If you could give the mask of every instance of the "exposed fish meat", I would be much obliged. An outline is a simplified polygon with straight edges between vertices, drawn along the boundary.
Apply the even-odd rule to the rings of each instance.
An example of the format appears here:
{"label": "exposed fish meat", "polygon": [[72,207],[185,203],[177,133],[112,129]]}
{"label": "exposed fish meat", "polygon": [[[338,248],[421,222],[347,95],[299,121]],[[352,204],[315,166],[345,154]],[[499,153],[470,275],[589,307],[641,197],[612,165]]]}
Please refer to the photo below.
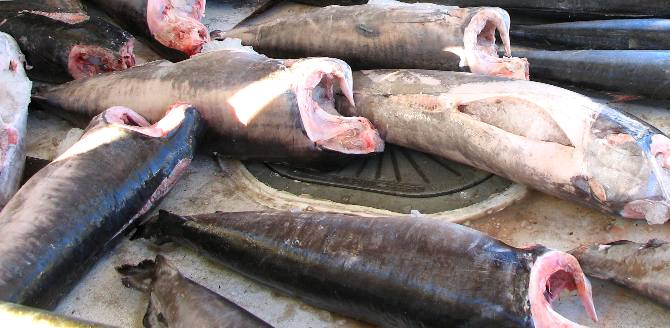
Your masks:
{"label": "exposed fish meat", "polygon": [[561,198],[576,201],[603,211],[629,218],[645,219],[650,223],[660,224],[670,219],[670,139],[657,129],[640,120],[576,93],[560,88],[536,82],[513,80],[456,72],[409,70],[375,70],[354,72],[354,90],[355,108],[343,100],[336,103],[341,114],[366,117],[377,127],[385,141],[451,159],[507,178]]}
{"label": "exposed fish meat", "polygon": [[538,45],[546,50],[548,46],[559,47],[563,49],[592,49],[617,50],[634,49],[647,50],[670,49],[670,40],[668,36],[670,32],[670,19],[660,19],[651,18],[647,19],[621,19],[586,21],[533,25],[514,26],[509,33],[516,43],[523,42]]}
{"label": "exposed fish meat", "polygon": [[642,95],[653,98],[670,99],[670,69],[670,50],[661,51],[647,50],[591,50],[559,51],[529,50],[527,51],[515,51],[515,54],[527,57],[533,69],[531,73],[532,78],[586,86],[602,90],[618,91]]}
{"label": "exposed fish meat", "polygon": [[568,254],[538,246],[522,249],[512,247],[470,228],[433,219],[398,217],[368,218],[332,213],[255,212],[217,213],[192,216],[181,216],[163,211],[140,228],[136,236],[174,241],[193,248],[224,264],[231,269],[318,307],[385,327],[558,327],[579,327],[551,309],[551,302],[564,289],[577,290],[587,311],[593,319],[597,320],[592,301],[590,286],[576,259]]}
{"label": "exposed fish meat", "polygon": [[28,72],[31,78],[45,81],[58,83],[89,76],[104,72],[126,69],[135,65],[134,49],[134,39],[131,35],[120,28],[99,18],[91,17],[84,13],[58,13],[35,10],[7,11],[0,10],[0,30],[13,36],[18,42],[20,47],[25,54],[28,64],[33,67]]}
{"label": "exposed fish meat", "polygon": [[165,325],[169,327],[214,327],[227,328],[260,327],[271,328],[271,326],[243,308],[223,297],[185,277],[162,256],[157,255],[155,261],[145,260],[136,265],[124,265],[116,269],[123,276],[122,281],[125,286],[139,290],[150,295],[148,308],[143,320],[144,327],[159,327]]}
{"label": "exposed fish meat", "polygon": [[[222,36],[242,39],[243,44],[251,46],[261,53],[278,58],[291,58],[309,56],[326,56],[342,59],[357,69],[388,68],[411,68],[449,70],[463,70],[467,67],[471,72],[522,79],[528,79],[528,65],[525,59],[511,57],[509,37],[510,19],[508,13],[499,8],[461,8],[427,4],[378,3],[356,6],[331,6],[314,10],[298,16],[282,17],[257,25],[240,27],[227,32]],[[506,57],[498,58],[495,31],[500,33]]]}
{"label": "exposed fish meat", "polygon": [[570,252],[578,259],[583,268],[585,273],[593,277],[610,281],[629,288],[665,306],[670,308],[670,243],[656,239],[643,243],[637,243],[630,241],[618,241],[606,244],[580,247]]}
{"label": "exposed fish meat", "polygon": [[18,45],[12,37],[7,34],[0,32],[0,208],[5,205],[18,189],[22,175],[26,156],[25,141],[28,107],[30,100],[31,82],[26,76],[24,65],[25,61]]}
{"label": "exposed fish meat", "polygon": [[210,40],[207,29],[200,21],[205,11],[205,0],[90,0],[132,33],[139,34],[151,38],[164,47],[176,50],[188,56],[198,53],[203,45]]}
{"label": "exposed fish meat", "polygon": [[52,307],[104,252],[113,246],[123,231],[139,217],[151,209],[172,187],[191,161],[197,136],[201,126],[198,112],[188,105],[176,105],[157,123],[151,126],[143,117],[126,108],[114,106],[92,120],[86,132],[78,142],[31,178],[17,193],[0,213],[0,284],[0,299],[38,307]]}
{"label": "exposed fish meat", "polygon": [[198,108],[209,128],[216,151],[227,157],[247,159],[282,160],[309,162],[327,150],[348,154],[364,154],[383,150],[383,142],[368,120],[361,118],[347,118],[337,115],[334,109],[333,84],[337,82],[346,95],[352,90],[351,70],[347,64],[337,59],[315,58],[292,60],[271,59],[247,49],[224,49],[198,55],[178,63],[158,61],[123,71],[71,82],[39,93],[35,98],[46,104],[71,111],[94,115],[104,108],[114,105],[122,105],[132,108],[152,122],[161,117],[160,109],[176,101],[187,101]]}

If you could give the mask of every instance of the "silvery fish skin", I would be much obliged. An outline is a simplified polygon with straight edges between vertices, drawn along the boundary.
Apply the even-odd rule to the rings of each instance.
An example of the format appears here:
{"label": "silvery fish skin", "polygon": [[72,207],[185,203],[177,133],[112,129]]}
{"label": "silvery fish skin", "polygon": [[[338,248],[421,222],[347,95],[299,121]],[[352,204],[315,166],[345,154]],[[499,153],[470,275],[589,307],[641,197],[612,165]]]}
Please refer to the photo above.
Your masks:
{"label": "silvery fish skin", "polygon": [[291,60],[272,59],[243,48],[224,48],[195,56],[179,63],[157,61],[112,74],[103,74],[57,86],[37,93],[34,98],[47,106],[94,116],[107,106],[122,105],[132,108],[152,122],[162,117],[159,109],[177,101],[187,101],[198,108],[210,132],[208,138],[214,149],[226,157],[309,163],[326,155],[338,158],[342,154],[366,154],[383,150],[383,142],[367,119],[340,116],[334,111],[333,85],[337,83],[346,94],[352,89],[351,70],[344,61],[328,58],[311,58]]}
{"label": "silvery fish skin", "polygon": [[[510,18],[507,12],[499,8],[462,8],[429,4],[407,4],[391,2],[351,6],[332,6],[316,9],[298,16],[281,17],[261,24],[236,28],[225,33],[221,37],[241,39],[244,45],[251,46],[261,53],[278,58],[291,58],[309,56],[324,56],[342,59],[356,69],[403,68],[450,70],[467,70],[477,73],[523,79],[528,79],[528,64],[524,59],[511,57],[509,37]],[[497,29],[500,35],[506,57],[498,57],[495,34]]]}
{"label": "silvery fish skin", "polygon": [[210,40],[207,28],[199,21],[204,17],[206,0],[191,0],[187,1],[173,0],[92,0],[91,2],[104,11],[126,29],[135,34],[142,35],[154,41],[149,45],[163,55],[176,60],[183,59],[200,52],[201,47]]}
{"label": "silvery fish skin", "polygon": [[[25,54],[28,64],[32,67],[28,72],[31,78],[54,83],[60,83],[93,75],[103,72],[122,70],[135,65],[134,48],[135,39],[128,33],[117,26],[99,18],[89,16],[85,13],[78,12],[72,13],[57,13],[27,9],[13,12],[4,16],[0,25],[0,31],[6,32],[14,37]],[[32,6],[19,6],[24,9]]]}
{"label": "silvery fish skin", "polygon": [[665,306],[670,308],[670,243],[655,239],[644,243],[623,240],[604,244],[579,247],[571,252],[579,261],[587,275],[597,278],[610,281],[633,290]]}
{"label": "silvery fish skin", "polygon": [[24,306],[17,304],[0,301],[0,320],[6,327],[57,327],[80,328],[98,328],[111,327],[100,324],[60,315],[43,310]]}
{"label": "silvery fish skin", "polygon": [[354,90],[355,108],[340,100],[337,107],[342,114],[366,117],[377,127],[385,141],[451,159],[507,178],[561,198],[578,202],[605,212],[629,218],[645,219],[651,224],[662,224],[670,219],[670,139],[660,131],[644,122],[584,96],[564,89],[536,82],[498,78],[457,72],[410,70],[374,70],[354,72]]}
{"label": "silvery fish skin", "polygon": [[550,47],[564,49],[630,50],[649,50],[670,49],[670,38],[667,37],[670,32],[670,19],[647,18],[649,19],[620,19],[571,22],[547,24],[514,26],[510,31],[511,38],[517,43],[526,43],[538,46],[546,50]]}
{"label": "silvery fish skin", "polygon": [[670,66],[670,50],[569,50],[557,51],[535,50],[525,50],[514,53],[527,57],[532,67],[531,76],[533,80],[538,79],[590,87],[600,90],[616,91],[646,96],[652,98],[666,99],[670,98],[670,70],[665,69]]}
{"label": "silvery fish skin", "polygon": [[161,255],[157,255],[155,260],[145,260],[136,265],[125,265],[117,267],[117,271],[123,276],[122,281],[125,287],[136,289],[149,294],[149,304],[143,320],[144,327],[210,327],[231,328],[254,327],[271,328],[271,326],[243,308],[223,297],[185,277]]}
{"label": "silvery fish skin", "polygon": [[576,260],[568,254],[538,246],[521,249],[512,247],[472,229],[456,224],[425,218],[391,217],[369,218],[333,213],[303,212],[245,212],[229,213],[221,212],[191,216],[181,216],[163,211],[140,227],[135,237],[153,238],[162,242],[169,240],[194,249],[244,275],[315,306],[384,327],[557,327],[579,327],[551,309],[551,301],[565,288],[577,290],[589,315],[597,321],[589,283]]}
{"label": "silvery fish skin", "polygon": [[26,156],[25,141],[28,107],[32,83],[27,77],[24,66],[25,60],[16,42],[10,35],[0,32],[0,208],[5,205],[18,189],[22,175]]}
{"label": "silvery fish skin", "polygon": [[0,291],[0,300],[47,308],[52,307],[104,252],[112,247],[126,229],[139,217],[148,211],[168,192],[188,166],[194,154],[194,149],[201,126],[198,112],[191,106],[177,105],[157,123],[151,127],[145,119],[127,108],[113,107],[93,119],[86,132],[78,142],[28,180],[0,213]]}

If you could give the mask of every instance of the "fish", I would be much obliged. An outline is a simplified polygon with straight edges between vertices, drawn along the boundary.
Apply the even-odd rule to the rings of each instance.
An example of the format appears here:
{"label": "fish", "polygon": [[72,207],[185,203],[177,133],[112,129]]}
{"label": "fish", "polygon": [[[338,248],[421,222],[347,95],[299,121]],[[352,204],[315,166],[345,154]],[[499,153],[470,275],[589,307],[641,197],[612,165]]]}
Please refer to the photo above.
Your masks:
{"label": "fish", "polygon": [[35,10],[22,10],[10,13],[6,12],[0,14],[0,30],[13,36],[18,42],[21,49],[24,53],[28,64],[32,67],[28,72],[29,78],[54,83],[60,83],[93,75],[103,72],[122,70],[135,65],[134,47],[135,39],[129,33],[114,25],[102,19],[79,12],[72,13],[50,12]]}
{"label": "fish", "polygon": [[576,290],[592,320],[597,320],[589,283],[574,256],[537,245],[523,249],[510,246],[469,227],[428,218],[386,217],[369,218],[335,213],[303,212],[220,212],[183,217],[163,210],[139,227],[133,238],[146,238],[161,242],[171,241],[197,250],[234,271],[314,306],[383,327],[555,327],[560,323],[564,327],[580,327],[551,309],[551,302],[563,289]]}
{"label": "fish", "polygon": [[523,43],[540,46],[540,48],[577,49],[620,50],[649,50],[670,49],[670,38],[667,37],[670,32],[670,19],[643,18],[639,19],[618,19],[570,22],[534,25],[525,25],[513,26],[510,31],[511,38],[517,43]]}
{"label": "fish", "polygon": [[662,132],[645,122],[575,92],[538,82],[517,80],[458,72],[419,70],[371,70],[353,72],[355,107],[348,105],[341,95],[336,97],[336,107],[341,114],[366,117],[375,125],[384,141],[446,158],[487,171],[554,196],[579,203],[612,214],[634,219],[646,219],[649,224],[662,224],[670,219],[670,139]]}
{"label": "fish", "polygon": [[106,13],[130,32],[136,35],[141,35],[156,42],[148,44],[153,46],[158,52],[175,60],[180,60],[198,53],[204,44],[209,41],[209,35],[206,27],[200,22],[205,13],[206,0],[90,0],[93,4]]}
{"label": "fish", "polygon": [[352,91],[351,70],[344,61],[328,58],[313,58],[282,60],[269,58],[256,53],[251,49],[230,47],[226,46],[210,52],[200,54],[182,62],[157,61],[112,74],[104,74],[36,92],[33,99],[47,108],[94,115],[102,108],[114,105],[122,105],[132,108],[152,122],[160,118],[160,109],[176,101],[185,101],[193,104],[200,112],[210,131],[206,143],[223,156],[231,158],[310,163],[329,154],[366,154],[383,150],[383,141],[367,119],[354,117],[342,117],[334,111],[333,86],[336,82],[345,93]]}
{"label": "fish", "polygon": [[158,123],[151,125],[142,117],[128,108],[112,107],[94,118],[79,141],[28,180],[0,212],[0,283],[0,300],[49,309],[53,308],[95,261],[113,247],[127,229],[166,195],[187,168],[192,158],[202,125],[197,111],[190,105],[176,103]]}
{"label": "fish", "polygon": [[670,256],[670,242],[654,239],[644,243],[638,243],[626,240],[616,241],[605,244],[581,246],[569,252],[577,258],[586,274],[592,277],[610,281],[633,290],[666,307],[670,308]]}
{"label": "fish", "polygon": [[322,0],[324,1],[316,0],[293,0],[290,2],[293,2],[311,5],[318,6],[323,6],[338,5],[343,6],[356,5],[367,4],[369,0]]}
{"label": "fish", "polygon": [[125,264],[115,269],[122,275],[122,282],[124,286],[138,290],[150,295],[147,311],[143,319],[144,327],[159,327],[164,325],[168,327],[228,327],[232,328],[243,327],[260,327],[271,328],[272,326],[233,302],[185,277],[162,255],[157,255],[155,260],[145,260],[136,265]]}
{"label": "fish", "polygon": [[558,51],[536,50],[522,50],[514,53],[527,57],[533,68],[532,75],[534,80],[552,81],[566,84],[584,86],[598,90],[617,91],[659,99],[670,99],[670,71],[663,68],[670,67],[670,50],[568,50]]}
{"label": "fish", "polygon": [[26,75],[25,66],[25,59],[17,43],[10,35],[0,32],[0,208],[6,204],[19,188],[26,158],[26,136],[28,109],[32,84]]}
{"label": "fish", "polygon": [[635,6],[630,6],[630,1],[622,0],[610,0],[606,2],[607,3],[597,0],[488,0],[430,0],[430,2],[461,6],[498,6],[510,10],[520,11],[526,14],[556,16],[564,18],[619,17],[670,17],[670,8],[666,0],[646,0],[638,2]]}
{"label": "fish", "polygon": [[[221,34],[219,38],[240,38],[244,45],[253,47],[256,51],[272,57],[287,58],[310,56],[324,56],[342,59],[356,69],[406,68],[446,70],[468,70],[475,73],[523,79],[528,79],[528,64],[526,59],[511,57],[509,36],[510,18],[507,12],[499,8],[462,8],[429,4],[376,3],[356,6],[330,6],[307,12],[299,16],[281,17],[255,25],[238,27]],[[500,33],[505,55],[498,58],[495,31]]]}
{"label": "fish", "polygon": [[0,301],[0,320],[6,327],[29,327],[36,328],[41,327],[45,328],[54,327],[83,328],[101,328],[110,326],[61,315],[44,310],[28,307],[12,303]]}

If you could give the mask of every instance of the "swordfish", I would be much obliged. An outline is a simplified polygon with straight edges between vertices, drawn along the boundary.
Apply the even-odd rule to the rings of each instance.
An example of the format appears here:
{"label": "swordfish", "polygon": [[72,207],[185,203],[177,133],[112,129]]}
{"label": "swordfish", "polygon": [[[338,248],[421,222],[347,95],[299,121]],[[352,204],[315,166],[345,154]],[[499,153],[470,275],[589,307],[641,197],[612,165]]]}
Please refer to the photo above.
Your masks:
{"label": "swordfish", "polygon": [[670,219],[670,139],[659,130],[640,120],[574,92],[541,83],[456,72],[417,70],[373,70],[354,73],[356,107],[351,106],[345,101],[337,101],[338,110],[345,115],[358,115],[368,118],[379,130],[382,137],[388,142],[448,158],[501,176],[558,197],[582,203],[609,213],[635,219],[645,219],[651,224],[662,224]]}
{"label": "swordfish", "polygon": [[[528,79],[528,64],[525,59],[511,57],[509,36],[510,18],[507,12],[499,8],[462,8],[429,4],[407,4],[392,2],[350,6],[332,6],[316,9],[297,17],[293,16],[283,17],[256,25],[241,27],[220,34],[219,38],[238,38],[261,53],[279,58],[287,58],[309,56],[325,56],[338,58],[347,62],[355,69],[405,68],[448,70],[465,70],[467,66],[471,72],[522,79]],[[498,58],[495,34],[497,30],[500,34],[504,48],[505,57]]]}
{"label": "swordfish", "polygon": [[225,48],[195,56],[179,63],[157,61],[125,70],[75,81],[38,92],[34,99],[50,106],[95,116],[102,108],[117,105],[130,107],[153,123],[161,117],[161,109],[179,100],[193,104],[199,110],[210,131],[209,142],[223,156],[244,159],[256,159],[305,163],[331,155],[335,152],[350,154],[365,154],[383,150],[383,141],[367,119],[356,117],[341,117],[334,109],[333,84],[337,83],[351,102],[352,79],[350,67],[341,60],[326,58],[312,58],[292,60],[271,59],[246,48]]}

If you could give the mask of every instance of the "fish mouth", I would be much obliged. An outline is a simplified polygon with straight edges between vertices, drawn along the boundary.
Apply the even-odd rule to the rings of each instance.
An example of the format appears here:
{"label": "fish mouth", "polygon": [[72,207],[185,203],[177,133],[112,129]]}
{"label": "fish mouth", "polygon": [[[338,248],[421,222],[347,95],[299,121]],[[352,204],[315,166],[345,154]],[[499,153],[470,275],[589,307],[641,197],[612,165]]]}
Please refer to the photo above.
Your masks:
{"label": "fish mouth", "polygon": [[[499,8],[482,8],[473,15],[465,29],[464,34],[464,46],[467,63],[473,73],[517,79],[529,80],[529,66],[528,61],[524,58],[511,57],[511,51],[509,34],[510,22],[509,14],[505,11]],[[505,50],[502,58],[498,57],[495,35],[496,29],[499,33]]]}
{"label": "fish mouth", "polygon": [[75,79],[79,79],[95,75],[101,73],[122,70],[135,66],[134,45],[134,39],[130,39],[116,52],[109,49],[97,46],[85,45],[77,45],[73,46],[68,55],[68,73]]}
{"label": "fish mouth", "polygon": [[142,116],[131,109],[123,106],[116,106],[108,109],[102,113],[103,121],[108,124],[113,124],[129,130],[135,131],[150,137],[164,137],[168,135],[179,127],[186,116],[186,111],[194,106],[184,103],[174,103],[167,111],[164,117],[156,123],[152,125]]}
{"label": "fish mouth", "polygon": [[353,81],[351,69],[346,63],[338,59],[326,58],[311,58],[306,60],[286,61],[286,65],[290,67],[293,78],[293,83],[303,127],[308,138],[318,146],[322,148],[348,154],[365,154],[384,151],[384,143],[378,132],[372,125],[368,119],[360,117],[348,117],[340,116],[335,109],[334,89],[334,83],[337,82],[341,91],[352,106],[354,106],[353,89]]}
{"label": "fish mouth", "polygon": [[190,56],[199,53],[205,43],[209,42],[209,34],[205,26],[200,21],[204,15],[205,5],[205,0],[188,0],[184,1],[166,0],[149,0],[147,4],[147,24],[152,35],[157,41],[167,47],[178,50]]}
{"label": "fish mouth", "polygon": [[571,321],[554,311],[551,306],[551,302],[558,297],[564,289],[576,290],[588,315],[594,322],[598,320],[592,297],[591,285],[582,270],[576,258],[569,254],[558,251],[550,251],[538,257],[531,268],[529,290],[529,296],[530,306],[534,327],[538,328],[561,327],[571,328],[584,327]]}
{"label": "fish mouth", "polygon": [[629,202],[625,204],[620,214],[621,216],[634,219],[645,219],[650,224],[662,224],[670,220],[670,171],[670,138],[662,134],[655,134],[648,139],[648,147],[643,147],[643,156],[646,160],[651,172],[648,190],[648,197],[645,199],[640,199]]}

